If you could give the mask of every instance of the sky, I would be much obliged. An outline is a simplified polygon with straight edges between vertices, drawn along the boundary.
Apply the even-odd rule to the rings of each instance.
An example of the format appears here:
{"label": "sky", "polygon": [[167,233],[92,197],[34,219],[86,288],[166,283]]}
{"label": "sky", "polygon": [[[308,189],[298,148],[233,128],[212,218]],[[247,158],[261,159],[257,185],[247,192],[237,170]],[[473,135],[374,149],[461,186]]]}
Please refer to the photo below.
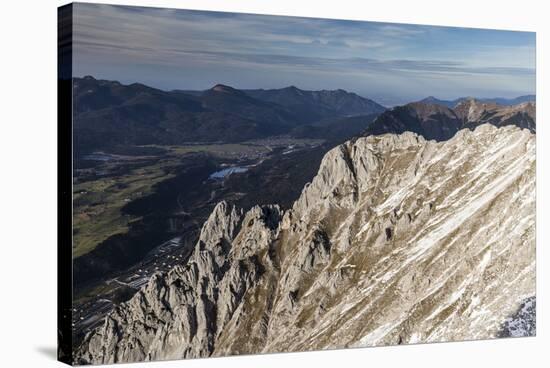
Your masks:
{"label": "sky", "polygon": [[535,32],[525,32],[401,24],[199,11],[76,3],[73,8],[73,75],[81,77],[86,75],[127,83],[138,82],[165,90],[180,89],[204,90],[220,83],[242,89],[259,88],[280,88],[292,85],[309,90],[342,88],[387,105],[403,103],[431,96],[446,99],[468,96],[481,97],[512,97],[535,93]]}

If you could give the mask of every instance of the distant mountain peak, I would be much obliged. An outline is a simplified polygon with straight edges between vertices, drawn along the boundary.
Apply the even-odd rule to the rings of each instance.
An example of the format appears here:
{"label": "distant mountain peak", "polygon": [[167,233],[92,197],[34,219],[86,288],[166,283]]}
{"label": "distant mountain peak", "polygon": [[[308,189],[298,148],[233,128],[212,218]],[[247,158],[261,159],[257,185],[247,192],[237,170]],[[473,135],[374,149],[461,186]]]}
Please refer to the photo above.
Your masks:
{"label": "distant mountain peak", "polygon": [[[457,103],[454,109],[455,111],[459,111],[462,109],[470,109],[470,111],[484,111],[490,109],[495,109],[499,106],[497,103],[490,101],[484,101],[477,99],[473,97],[466,97],[461,101]],[[476,120],[480,117],[477,117]]]}
{"label": "distant mountain peak", "polygon": [[237,91],[236,89],[227,85],[221,84],[217,84],[211,88],[212,91],[221,92],[233,92]]}
{"label": "distant mountain peak", "polygon": [[464,106],[474,105],[478,103],[479,102],[475,99],[471,97],[467,97],[463,99],[459,101],[458,101],[455,107]]}
{"label": "distant mountain peak", "polygon": [[[307,92],[303,90],[294,85],[290,85],[290,86],[283,88],[280,91],[292,94],[293,95],[302,95]],[[265,89],[264,91],[266,91]],[[268,89],[267,91],[269,91]]]}

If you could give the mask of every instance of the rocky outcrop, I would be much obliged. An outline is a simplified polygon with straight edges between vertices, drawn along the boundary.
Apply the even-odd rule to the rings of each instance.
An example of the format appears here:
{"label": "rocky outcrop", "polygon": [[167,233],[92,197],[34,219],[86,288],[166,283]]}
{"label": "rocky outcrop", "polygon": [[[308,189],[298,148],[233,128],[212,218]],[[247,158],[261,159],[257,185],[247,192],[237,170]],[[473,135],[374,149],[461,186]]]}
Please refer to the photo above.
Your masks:
{"label": "rocky outcrop", "polygon": [[116,308],[106,319],[104,325],[87,336],[77,358],[77,363],[111,363],[125,361],[134,361],[207,356],[213,351],[218,334],[233,316],[244,294],[257,283],[264,270],[258,256],[267,250],[277,232],[280,215],[278,206],[255,207],[245,215],[222,201],[215,208],[203,226],[198,243],[187,264],[176,266],[166,274],[158,273],[129,301]]}
{"label": "rocky outcrop", "polygon": [[511,125],[501,128],[483,124],[473,131],[463,130],[446,142],[428,141],[413,133],[363,137],[335,148],[326,154],[316,176],[290,210],[283,213],[278,206],[253,207],[246,215],[222,201],[204,225],[195,250],[189,261],[164,274],[158,274],[131,300],[117,307],[105,320],[104,324],[89,334],[75,356],[76,363],[103,363],[364,346],[490,338],[500,336],[503,323],[517,312],[523,301],[535,295],[535,135]]}

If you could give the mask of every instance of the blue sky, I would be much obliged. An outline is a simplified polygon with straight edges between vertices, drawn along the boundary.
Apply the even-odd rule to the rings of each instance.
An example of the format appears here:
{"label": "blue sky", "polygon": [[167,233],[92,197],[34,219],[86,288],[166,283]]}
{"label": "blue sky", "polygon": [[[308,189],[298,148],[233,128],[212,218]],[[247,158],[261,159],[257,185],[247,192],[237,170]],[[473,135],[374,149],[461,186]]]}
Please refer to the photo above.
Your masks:
{"label": "blue sky", "polygon": [[92,75],[98,78],[117,80],[123,83],[139,82],[163,89],[206,89],[220,82],[238,88],[279,88],[292,85],[305,89],[346,89],[389,105],[418,99],[431,95],[448,99],[465,96],[490,97],[510,97],[535,93],[535,33],[523,32],[427,26],[401,24],[241,14],[76,3],[74,10],[74,72],[76,76]]}

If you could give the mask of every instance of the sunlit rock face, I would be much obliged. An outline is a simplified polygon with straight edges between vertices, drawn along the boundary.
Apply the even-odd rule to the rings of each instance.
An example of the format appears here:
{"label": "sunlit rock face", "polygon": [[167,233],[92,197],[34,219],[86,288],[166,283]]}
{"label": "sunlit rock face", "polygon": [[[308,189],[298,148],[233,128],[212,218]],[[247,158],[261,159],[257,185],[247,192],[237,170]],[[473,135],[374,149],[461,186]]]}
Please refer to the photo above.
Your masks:
{"label": "sunlit rock face", "polygon": [[245,213],[224,202],[219,204],[204,225],[194,253],[188,261],[166,273],[158,273],[132,299],[116,308],[100,327],[88,334],[74,359],[78,363],[103,363],[352,347],[493,338],[502,335],[503,326],[535,295],[535,135],[527,129],[509,126],[499,128],[486,124],[472,130],[462,129],[452,139],[442,142],[429,141],[412,133],[363,137],[336,147],[326,154],[316,175],[290,210],[283,212],[277,205],[256,207]]}

